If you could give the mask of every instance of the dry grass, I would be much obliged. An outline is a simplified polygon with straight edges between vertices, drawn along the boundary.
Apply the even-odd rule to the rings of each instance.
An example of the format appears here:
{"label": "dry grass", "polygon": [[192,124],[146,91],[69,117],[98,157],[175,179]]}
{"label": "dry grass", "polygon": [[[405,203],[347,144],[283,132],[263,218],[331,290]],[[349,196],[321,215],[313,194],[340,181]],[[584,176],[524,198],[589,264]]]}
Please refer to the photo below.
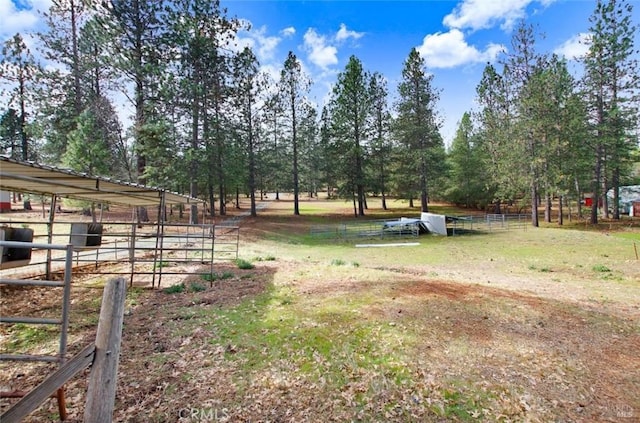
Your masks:
{"label": "dry grass", "polygon": [[[241,256],[256,266],[245,271],[233,266],[220,267],[218,273],[232,274],[202,291],[188,288],[203,280],[174,279],[186,287],[184,292],[171,294],[137,288],[129,292],[114,421],[146,422],[201,421],[518,421],[636,421],[640,416],[640,268],[631,247],[638,234],[637,226],[616,231],[594,232],[546,228],[449,238],[421,237],[417,247],[362,249],[346,243],[318,242],[307,235],[311,223],[351,220],[351,204],[311,200],[301,203],[302,216],[291,216],[292,202],[274,202],[256,218],[245,218],[242,224]],[[74,284],[72,351],[93,339],[101,284],[88,280]],[[11,307],[53,308],[53,301],[38,291],[19,293],[2,291],[3,314]],[[21,389],[42,379],[45,373],[36,367],[3,367],[0,384]],[[82,418],[86,375],[82,375],[67,386],[72,422]],[[45,404],[29,421],[56,420],[54,402]],[[51,342],[34,336],[19,345],[38,349]],[[3,350],[17,339],[13,332],[2,332]],[[390,216],[408,216],[406,205],[395,204]],[[374,210],[370,199],[371,215],[382,216],[386,213]]]}

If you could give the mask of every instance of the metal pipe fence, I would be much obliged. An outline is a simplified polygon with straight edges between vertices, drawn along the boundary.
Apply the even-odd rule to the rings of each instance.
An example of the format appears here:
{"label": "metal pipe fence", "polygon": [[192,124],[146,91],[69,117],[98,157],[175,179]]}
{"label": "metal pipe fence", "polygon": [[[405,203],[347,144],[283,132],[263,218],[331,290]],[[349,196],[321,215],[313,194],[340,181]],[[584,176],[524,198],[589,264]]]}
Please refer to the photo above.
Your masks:
{"label": "metal pipe fence", "polygon": [[[160,286],[162,275],[189,274],[189,270],[175,267],[180,265],[197,264],[209,265],[211,273],[216,262],[237,260],[239,252],[239,227],[208,224],[189,224],[165,223],[159,231],[157,224],[148,224],[116,222],[107,222],[100,224],[69,222],[56,222],[54,228],[47,234],[43,233],[46,225],[29,222],[11,222],[12,226],[23,227],[29,225],[35,226],[34,239],[48,238],[60,242],[67,242],[72,245],[74,267],[83,267],[83,273],[102,275],[129,275],[131,285],[135,276],[137,281],[149,280],[152,286]],[[61,254],[53,252],[44,253],[36,246],[29,261],[9,270],[0,269],[0,277],[9,275],[16,279],[52,274],[62,271],[65,265],[65,257]],[[107,264],[114,264],[120,266],[102,266]]]}

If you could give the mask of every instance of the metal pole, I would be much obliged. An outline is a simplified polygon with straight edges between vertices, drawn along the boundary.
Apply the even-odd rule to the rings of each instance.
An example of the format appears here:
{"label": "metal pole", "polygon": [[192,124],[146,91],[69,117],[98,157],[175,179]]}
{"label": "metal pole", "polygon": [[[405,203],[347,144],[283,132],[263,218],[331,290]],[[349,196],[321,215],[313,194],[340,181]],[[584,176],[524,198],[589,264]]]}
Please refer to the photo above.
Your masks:
{"label": "metal pole", "polygon": [[[51,200],[49,216],[47,227],[47,243],[52,245],[53,237],[53,226],[57,197],[54,193]],[[51,260],[52,256],[51,249],[47,249],[46,270],[45,268],[46,279],[51,279]]]}
{"label": "metal pole", "polygon": [[69,310],[70,304],[71,284],[73,253],[73,246],[69,243],[66,247],[65,263],[64,284],[63,297],[62,322],[59,355],[61,365],[65,359],[67,340],[67,334],[69,322]]}
{"label": "metal pole", "polygon": [[[65,262],[64,284],[63,293],[62,321],[59,351],[59,365],[61,365],[65,362],[66,358],[67,339],[69,322],[69,315],[71,287],[72,266],[73,256],[73,246],[69,243],[66,247]],[[67,416],[65,396],[64,387],[62,386],[57,390],[56,395],[60,418],[62,420],[66,420]]]}
{"label": "metal pole", "polygon": [[135,243],[137,226],[136,217],[137,212],[136,207],[133,208],[132,221],[133,221],[132,226],[130,241],[129,253],[130,269],[131,273],[130,274],[130,287],[134,286],[133,285],[133,281],[135,262]]}

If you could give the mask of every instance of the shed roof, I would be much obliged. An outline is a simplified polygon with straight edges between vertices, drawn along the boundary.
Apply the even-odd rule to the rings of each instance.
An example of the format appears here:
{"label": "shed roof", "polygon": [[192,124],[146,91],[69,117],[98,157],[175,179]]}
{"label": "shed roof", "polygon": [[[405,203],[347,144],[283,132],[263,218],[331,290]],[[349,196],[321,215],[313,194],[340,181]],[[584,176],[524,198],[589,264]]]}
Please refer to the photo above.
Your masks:
{"label": "shed roof", "polygon": [[90,176],[86,174],[30,162],[23,162],[0,156],[0,190],[58,196],[94,202],[118,204],[128,206],[150,206],[159,205],[164,194],[166,204],[192,204],[203,203],[202,200],[153,187],[124,182],[109,178]]}

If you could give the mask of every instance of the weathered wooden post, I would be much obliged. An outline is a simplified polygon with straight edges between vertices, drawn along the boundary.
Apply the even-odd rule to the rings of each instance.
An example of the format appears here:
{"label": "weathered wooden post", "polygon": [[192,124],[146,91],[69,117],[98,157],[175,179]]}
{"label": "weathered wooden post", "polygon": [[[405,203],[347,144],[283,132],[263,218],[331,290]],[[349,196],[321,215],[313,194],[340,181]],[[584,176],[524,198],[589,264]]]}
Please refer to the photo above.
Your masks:
{"label": "weathered wooden post", "polygon": [[84,423],[108,423],[112,421],[117,382],[117,377],[126,292],[126,284],[124,278],[117,278],[108,281],[104,290],[95,344],[96,349],[94,362],[91,371],[87,393],[84,417]]}

